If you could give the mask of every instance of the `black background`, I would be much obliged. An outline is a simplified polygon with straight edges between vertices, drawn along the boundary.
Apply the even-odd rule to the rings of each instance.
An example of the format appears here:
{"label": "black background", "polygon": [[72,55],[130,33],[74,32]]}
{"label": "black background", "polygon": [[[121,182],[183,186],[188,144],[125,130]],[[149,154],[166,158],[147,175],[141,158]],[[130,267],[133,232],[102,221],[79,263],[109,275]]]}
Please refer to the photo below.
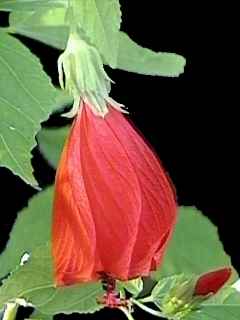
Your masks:
{"label": "black background", "polygon": [[[233,97],[236,92],[234,81],[231,75],[233,64],[229,56],[230,28],[226,28],[227,8],[211,8],[207,5],[191,7],[187,4],[177,4],[172,1],[149,1],[121,1],[123,14],[122,30],[126,31],[139,44],[157,51],[175,52],[184,55],[187,60],[186,72],[178,78],[167,78],[143,76],[107,68],[108,73],[115,83],[112,88],[111,96],[128,107],[131,118],[156,150],[176,186],[179,205],[194,205],[212,220],[218,227],[220,238],[227,253],[231,255],[234,267],[240,271],[240,256],[238,246],[239,236],[238,215],[239,211],[237,193],[235,185],[237,167],[234,163],[237,145],[234,141],[237,134],[235,104]],[[11,228],[17,213],[24,206],[35,191],[5,168],[0,168],[1,208],[0,231],[0,248],[4,248]],[[47,73],[52,77],[53,83],[57,85],[57,74],[56,61],[59,51],[23,37],[17,37],[39,56]],[[34,174],[43,188],[54,181],[54,170],[48,166],[36,147],[33,151]],[[90,318],[123,319],[124,317],[119,313],[103,311],[94,315],[80,317]],[[59,125],[67,121],[52,116],[44,125],[49,126]],[[7,14],[0,14],[1,25],[6,24]]]}

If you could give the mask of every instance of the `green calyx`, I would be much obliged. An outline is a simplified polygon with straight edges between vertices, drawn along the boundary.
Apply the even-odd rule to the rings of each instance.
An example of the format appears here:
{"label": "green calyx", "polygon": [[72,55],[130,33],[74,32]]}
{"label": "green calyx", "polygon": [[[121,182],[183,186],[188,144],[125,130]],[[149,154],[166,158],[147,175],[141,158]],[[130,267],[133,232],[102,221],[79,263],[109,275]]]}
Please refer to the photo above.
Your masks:
{"label": "green calyx", "polygon": [[68,117],[73,117],[77,113],[82,101],[89,105],[93,112],[97,115],[104,117],[108,112],[108,103],[120,110],[122,106],[118,104],[109,97],[109,95],[111,88],[111,80],[106,73],[104,69],[102,59],[97,49],[82,38],[77,30],[75,30],[70,32],[70,33],[66,49],[60,56],[58,60],[58,66],[59,80],[61,88],[67,91],[74,99],[74,104],[72,110],[64,116]]}
{"label": "green calyx", "polygon": [[185,278],[180,276],[176,284],[169,292],[165,297],[165,298],[162,303],[161,307],[163,314],[164,314],[170,318],[175,319],[181,319],[184,317],[193,310],[195,306],[195,302],[193,296],[193,291],[194,287],[192,279],[183,279]]}
{"label": "green calyx", "polygon": [[[196,281],[195,277],[190,278],[183,275],[178,276],[170,277],[160,282],[155,286],[153,290],[149,301],[154,303],[161,311],[163,315],[169,319],[179,320],[185,317],[194,310],[196,310],[200,305],[207,297],[202,297],[194,296],[194,290]],[[148,298],[146,301],[148,302]]]}

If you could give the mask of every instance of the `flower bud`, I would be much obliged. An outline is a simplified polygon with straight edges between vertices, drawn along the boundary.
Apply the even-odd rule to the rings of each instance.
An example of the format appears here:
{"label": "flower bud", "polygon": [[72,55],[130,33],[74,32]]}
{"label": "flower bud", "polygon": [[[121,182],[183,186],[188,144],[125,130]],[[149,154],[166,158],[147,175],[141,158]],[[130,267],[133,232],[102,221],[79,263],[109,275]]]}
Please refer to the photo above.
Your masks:
{"label": "flower bud", "polygon": [[199,277],[197,281],[195,286],[194,295],[199,296],[206,296],[210,294],[216,294],[225,284],[230,278],[232,273],[232,269],[230,268],[225,268],[221,269],[206,273]]}
{"label": "flower bud", "polygon": [[173,187],[158,158],[148,145],[121,113],[108,105],[109,111],[105,118],[96,116],[92,111],[92,107],[82,102],[81,108],[74,122],[69,136],[65,145],[56,176],[52,237],[55,280],[57,285],[65,285],[98,280],[104,275],[117,280],[127,280],[149,275],[150,271],[155,270],[162,260],[176,221],[177,209]]}

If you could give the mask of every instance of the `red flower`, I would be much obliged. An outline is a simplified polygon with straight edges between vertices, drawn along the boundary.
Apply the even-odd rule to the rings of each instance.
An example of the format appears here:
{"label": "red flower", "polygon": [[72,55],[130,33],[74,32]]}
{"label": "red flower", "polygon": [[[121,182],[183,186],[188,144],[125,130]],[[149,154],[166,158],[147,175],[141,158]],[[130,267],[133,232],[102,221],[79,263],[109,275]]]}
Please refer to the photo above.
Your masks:
{"label": "red flower", "polygon": [[109,112],[104,118],[94,115],[90,108],[84,103],[74,122],[72,129],[63,151],[56,178],[53,223],[53,254],[56,285],[65,285],[101,279],[105,274],[115,279],[125,280],[147,275],[160,264],[169,239],[172,233],[176,218],[176,206],[175,195],[170,182],[156,156],[146,143],[120,112],[110,107]]}
{"label": "red flower", "polygon": [[194,295],[203,296],[205,296],[211,294],[216,294],[224,285],[229,279],[231,276],[232,271],[231,268],[225,268],[221,269],[204,274],[198,279],[196,284],[195,287]]}

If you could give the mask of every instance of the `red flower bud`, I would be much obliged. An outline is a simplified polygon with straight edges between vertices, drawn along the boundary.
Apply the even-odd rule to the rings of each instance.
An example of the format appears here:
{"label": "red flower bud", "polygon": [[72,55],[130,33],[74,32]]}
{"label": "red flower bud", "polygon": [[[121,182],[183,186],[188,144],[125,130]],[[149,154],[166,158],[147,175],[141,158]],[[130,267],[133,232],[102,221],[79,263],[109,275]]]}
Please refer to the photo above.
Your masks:
{"label": "red flower bud", "polygon": [[195,288],[194,295],[203,296],[205,296],[211,294],[216,294],[224,285],[229,279],[231,276],[232,271],[231,268],[224,268],[218,270],[207,273],[200,276],[196,283]]}
{"label": "red flower bud", "polygon": [[172,233],[176,218],[176,206],[175,195],[170,182],[156,156],[143,139],[121,113],[110,107],[108,114],[104,118],[95,116],[87,105],[83,105],[75,120],[61,158],[56,178],[52,238],[55,279],[57,285],[65,285],[101,279],[101,275],[105,274],[115,279],[125,280],[147,275],[160,264],[168,241]]}

